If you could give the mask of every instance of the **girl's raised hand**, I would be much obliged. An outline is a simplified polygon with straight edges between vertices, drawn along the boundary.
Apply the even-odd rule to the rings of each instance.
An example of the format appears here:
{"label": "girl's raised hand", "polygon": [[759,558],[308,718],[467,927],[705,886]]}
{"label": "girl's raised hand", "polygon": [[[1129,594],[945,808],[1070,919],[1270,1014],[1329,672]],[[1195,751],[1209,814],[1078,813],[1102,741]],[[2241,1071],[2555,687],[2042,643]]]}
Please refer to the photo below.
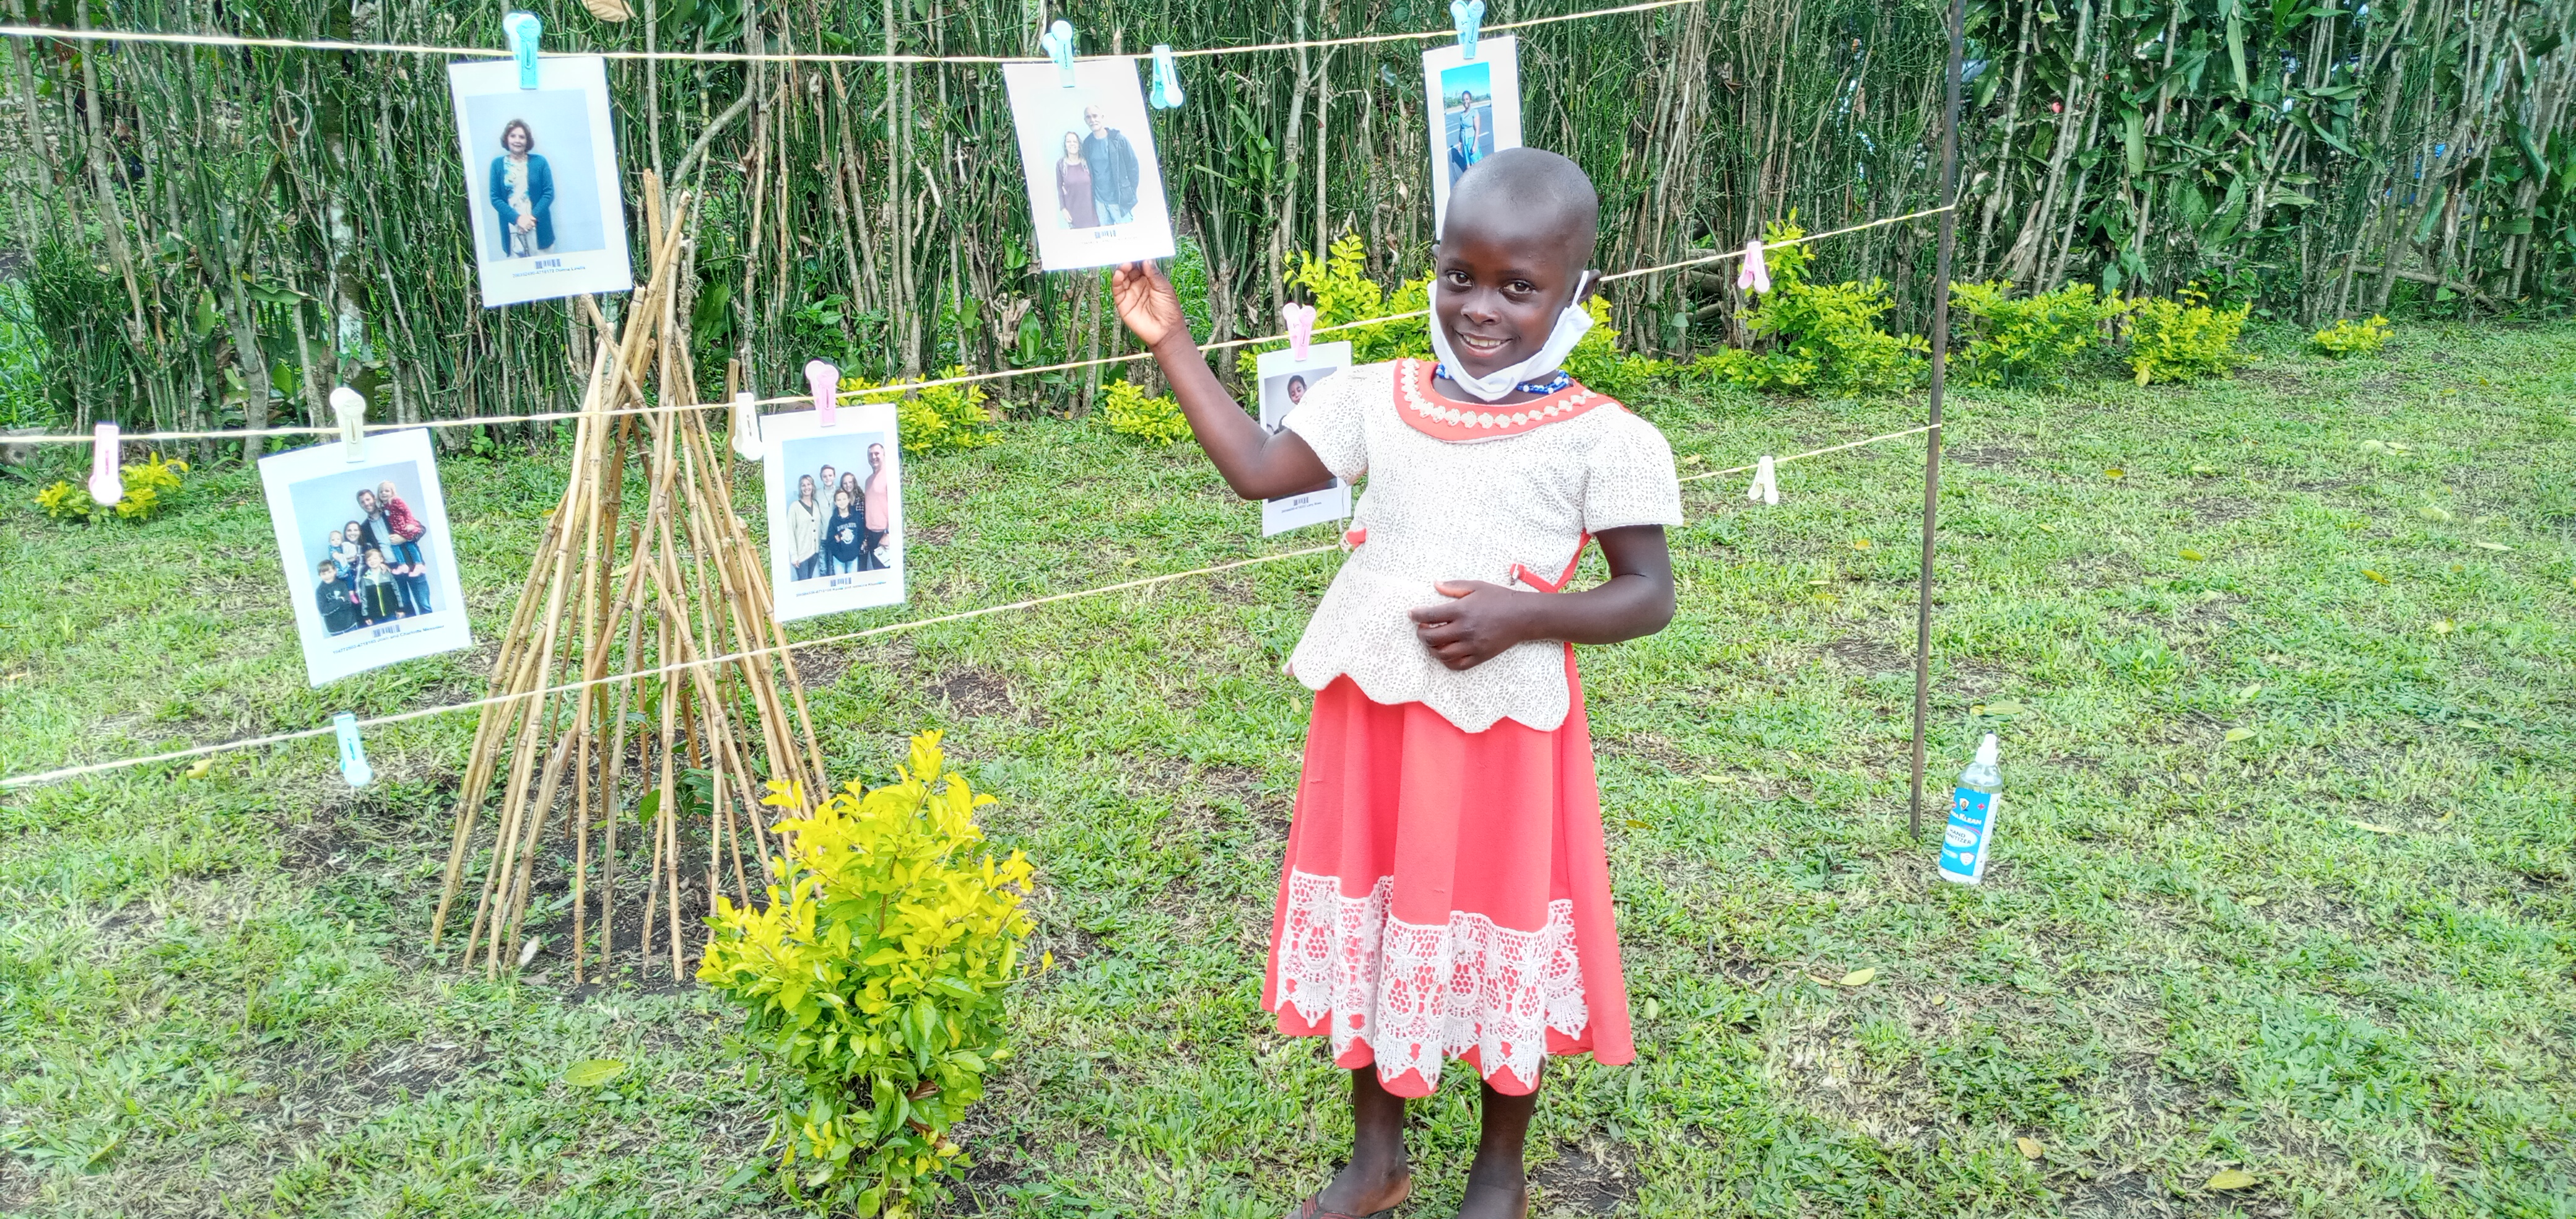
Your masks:
{"label": "girl's raised hand", "polygon": [[1115,267],[1111,280],[1113,303],[1122,320],[1149,349],[1173,333],[1188,336],[1187,321],[1170,280],[1161,268],[1150,262],[1135,262]]}

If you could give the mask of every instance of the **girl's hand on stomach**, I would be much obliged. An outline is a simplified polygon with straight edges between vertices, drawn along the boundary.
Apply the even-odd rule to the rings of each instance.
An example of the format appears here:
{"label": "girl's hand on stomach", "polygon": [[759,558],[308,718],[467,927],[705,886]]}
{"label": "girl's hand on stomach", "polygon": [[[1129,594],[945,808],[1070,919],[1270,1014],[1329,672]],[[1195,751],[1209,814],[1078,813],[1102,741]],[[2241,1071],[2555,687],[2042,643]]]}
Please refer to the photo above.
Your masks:
{"label": "girl's hand on stomach", "polygon": [[1188,334],[1187,321],[1174,288],[1163,270],[1149,261],[1119,265],[1113,272],[1111,282],[1113,302],[1121,320],[1150,348],[1160,344],[1167,336],[1177,333],[1186,338]]}
{"label": "girl's hand on stomach", "polygon": [[1409,611],[1419,639],[1446,667],[1463,672],[1519,643],[1539,637],[1532,632],[1526,602],[1539,594],[1523,593],[1484,581],[1443,581],[1434,588],[1450,601]]}

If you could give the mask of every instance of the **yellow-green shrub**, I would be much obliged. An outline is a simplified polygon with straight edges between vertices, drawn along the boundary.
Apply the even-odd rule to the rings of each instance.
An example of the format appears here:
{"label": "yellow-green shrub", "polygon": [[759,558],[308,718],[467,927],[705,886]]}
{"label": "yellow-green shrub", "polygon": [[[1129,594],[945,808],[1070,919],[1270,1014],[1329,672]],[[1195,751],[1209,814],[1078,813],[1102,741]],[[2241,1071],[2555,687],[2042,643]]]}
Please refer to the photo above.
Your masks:
{"label": "yellow-green shrub", "polygon": [[1609,303],[1597,294],[1586,301],[1584,306],[1594,323],[1566,358],[1565,369],[1586,387],[1611,397],[1625,399],[1671,372],[1671,363],[1618,350],[1619,331],[1613,326]]}
{"label": "yellow-green shrub", "polygon": [[[1333,242],[1322,261],[1303,251],[1291,252],[1287,282],[1307,290],[1317,310],[1316,325],[1319,329],[1386,315],[1427,309],[1430,274],[1402,283],[1390,294],[1367,276],[1364,244],[1355,234]],[[1367,364],[1407,356],[1427,359],[1431,357],[1427,317],[1412,317],[1318,335],[1328,341],[1352,341],[1354,363]],[[1286,344],[1266,344],[1259,350],[1277,350]]]}
{"label": "yellow-green shrub", "polygon": [[[1812,256],[1805,246],[1785,246],[1765,253],[1773,289],[1746,312],[1746,326],[1755,337],[1771,341],[1766,350],[1723,349],[1694,361],[1686,371],[1695,378],[1774,392],[1821,393],[1848,396],[1895,393],[1910,389],[1924,372],[1927,341],[1920,336],[1890,334],[1878,326],[1878,319],[1895,305],[1884,281],[1875,279],[1828,285],[1807,283],[1806,270]],[[1765,226],[1765,243],[1792,242],[1804,234],[1795,223],[1773,222]]]}
{"label": "yellow-green shrub", "polygon": [[156,451],[145,462],[120,466],[125,495],[113,505],[102,505],[91,499],[85,484],[61,479],[39,491],[35,502],[47,516],[58,521],[79,520],[94,522],[110,517],[137,522],[150,519],[167,506],[167,496],[182,487],[182,474],[190,468],[184,460],[166,459]]}
{"label": "yellow-green shrub", "polygon": [[[992,427],[994,414],[986,404],[986,393],[979,383],[940,385],[908,390],[906,378],[877,384],[855,377],[844,377],[839,384],[843,393],[860,392],[861,403],[895,403],[903,450],[908,453],[925,453],[973,448],[997,442],[1001,437]],[[930,380],[944,380],[969,375],[965,366],[951,366]]]}
{"label": "yellow-green shrub", "polygon": [[2214,309],[2205,304],[2206,295],[2186,289],[2178,298],[2142,298],[2131,302],[2129,363],[2140,386],[2156,381],[2183,381],[2211,375],[2228,376],[2237,360],[2233,347],[2250,313],[2250,302],[2226,309]]}
{"label": "yellow-green shrub", "polygon": [[[804,817],[778,823],[785,850],[765,909],[738,909],[719,896],[699,980],[748,1009],[747,1035],[780,1069],[772,1141],[783,1148],[778,1166],[790,1192],[824,1208],[864,1215],[908,1215],[968,1160],[945,1133],[982,1094],[984,1075],[1008,1055],[1000,1009],[1030,923],[1021,906],[1033,869],[1018,851],[997,859],[975,822],[974,809],[993,801],[945,765],[937,731],[915,736],[898,782],[868,791],[853,782]],[[765,804],[800,808],[800,795],[776,783]]]}
{"label": "yellow-green shrub", "polygon": [[1955,373],[1967,385],[2045,386],[2062,380],[2067,365],[2104,344],[2102,324],[2121,315],[2129,306],[2117,296],[2097,298],[2091,284],[2071,284],[2056,291],[2021,297],[2013,297],[2009,281],[1953,284],[1952,304],[1968,317],[1969,340],[1960,351]]}
{"label": "yellow-green shrub", "polygon": [[2342,319],[2314,334],[2312,338],[2317,349],[2328,356],[2340,358],[2348,354],[2377,352],[2392,334],[2391,325],[2384,316],[2375,315],[2359,323],[2349,319]]}
{"label": "yellow-green shrub", "polygon": [[1113,432],[1138,437],[1156,445],[1167,445],[1190,436],[1192,430],[1173,396],[1148,397],[1140,385],[1127,381],[1117,381],[1104,386],[1103,416]]}

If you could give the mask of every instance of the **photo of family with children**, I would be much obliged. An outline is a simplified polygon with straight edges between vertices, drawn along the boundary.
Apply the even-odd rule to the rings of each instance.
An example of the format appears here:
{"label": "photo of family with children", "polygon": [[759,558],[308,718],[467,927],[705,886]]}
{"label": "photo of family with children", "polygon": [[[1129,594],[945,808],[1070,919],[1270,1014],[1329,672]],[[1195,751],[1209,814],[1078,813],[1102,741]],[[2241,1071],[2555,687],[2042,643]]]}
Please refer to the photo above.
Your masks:
{"label": "photo of family with children", "polygon": [[[792,580],[799,582],[850,573],[888,570],[893,546],[895,477],[887,462],[888,447],[881,433],[849,437],[823,437],[786,444],[783,456],[794,479],[793,492],[785,506],[786,552]],[[811,470],[799,457],[812,461]]]}
{"label": "photo of family with children", "polygon": [[434,612],[430,571],[423,545],[430,529],[413,505],[419,500],[418,488],[402,485],[416,478],[416,466],[406,463],[361,469],[346,475],[307,480],[294,486],[307,570],[312,571],[314,601],[326,634],[337,635]]}

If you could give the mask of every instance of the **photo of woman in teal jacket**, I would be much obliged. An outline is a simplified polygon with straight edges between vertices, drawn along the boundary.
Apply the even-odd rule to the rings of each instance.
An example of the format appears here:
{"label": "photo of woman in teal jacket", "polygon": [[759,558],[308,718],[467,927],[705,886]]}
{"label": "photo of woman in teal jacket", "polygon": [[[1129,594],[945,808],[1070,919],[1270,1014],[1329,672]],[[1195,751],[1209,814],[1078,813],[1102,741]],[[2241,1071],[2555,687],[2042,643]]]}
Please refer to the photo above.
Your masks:
{"label": "photo of woman in teal jacket", "polygon": [[551,250],[556,238],[550,209],[554,198],[554,183],[546,158],[535,153],[533,131],[523,120],[513,119],[503,129],[499,140],[505,152],[492,161],[489,177],[489,196],[501,224],[501,247],[503,257],[531,257]]}

